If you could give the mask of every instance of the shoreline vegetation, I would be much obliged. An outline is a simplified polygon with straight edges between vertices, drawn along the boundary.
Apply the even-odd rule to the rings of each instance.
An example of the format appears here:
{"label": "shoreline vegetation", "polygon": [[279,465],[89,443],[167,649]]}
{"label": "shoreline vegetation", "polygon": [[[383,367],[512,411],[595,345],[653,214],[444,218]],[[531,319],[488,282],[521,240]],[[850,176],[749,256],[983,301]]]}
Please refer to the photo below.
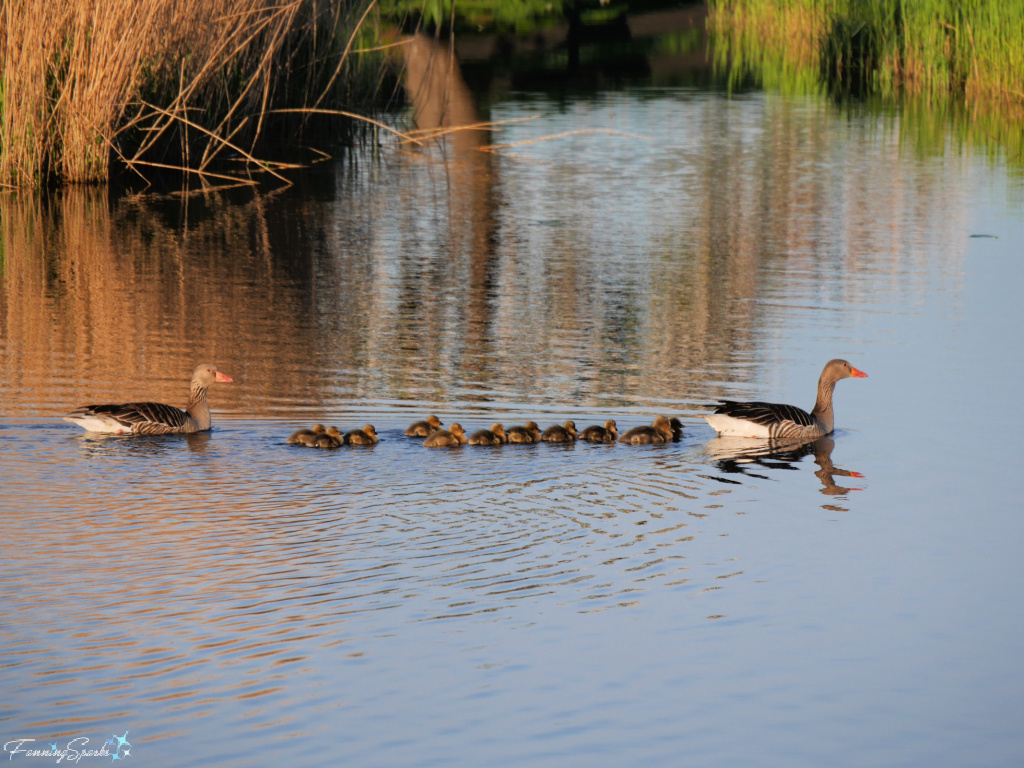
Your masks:
{"label": "shoreline vegetation", "polygon": [[[255,184],[272,177],[287,183],[285,174],[303,152],[310,161],[325,154],[322,149],[397,130],[371,116],[403,100],[396,69],[410,40],[397,30],[426,27],[442,31],[440,43],[451,33],[499,27],[507,39],[555,20],[626,25],[627,13],[641,11],[618,0],[477,0],[465,6],[392,0],[177,0],[6,0],[0,12],[0,189],[108,181],[112,174],[178,173],[201,182]],[[957,138],[997,145],[1018,163],[1024,156],[1024,0],[921,0],[706,0],[709,55],[731,88],[748,84],[855,100],[870,98],[902,102],[908,112],[949,114]],[[403,143],[416,142],[419,131],[397,134]]]}
{"label": "shoreline vegetation", "polygon": [[[253,173],[277,174],[289,165],[256,158],[253,153],[259,140],[287,136],[291,143],[313,124],[333,123],[335,135],[352,132],[349,104],[370,104],[382,72],[380,51],[357,55],[372,38],[366,23],[377,0],[290,0],[69,0],[57,4],[46,0],[6,0],[0,13],[0,180],[2,187],[42,186],[56,182],[103,182],[109,178],[112,160],[141,175],[145,169],[170,169],[209,180],[245,181]],[[245,166],[243,173],[216,170],[228,159]]]}
{"label": "shoreline vegetation", "polygon": [[757,72],[765,79],[793,85],[802,82],[805,89],[824,89],[837,96],[918,96],[936,100],[962,99],[967,105],[982,104],[1024,112],[1024,2],[1020,0],[921,0],[915,3],[904,0],[710,0],[708,27],[722,44],[716,55],[729,58],[734,77]]}
{"label": "shoreline vegetation", "polygon": [[710,0],[708,30],[713,39],[715,66],[727,74],[730,88],[750,84],[791,94],[828,96],[840,103],[863,102],[877,106],[898,105],[903,127],[922,151],[940,151],[949,140],[960,146],[977,145],[990,157],[1001,155],[1012,165],[1021,167],[1024,158],[1024,0],[920,0]]}

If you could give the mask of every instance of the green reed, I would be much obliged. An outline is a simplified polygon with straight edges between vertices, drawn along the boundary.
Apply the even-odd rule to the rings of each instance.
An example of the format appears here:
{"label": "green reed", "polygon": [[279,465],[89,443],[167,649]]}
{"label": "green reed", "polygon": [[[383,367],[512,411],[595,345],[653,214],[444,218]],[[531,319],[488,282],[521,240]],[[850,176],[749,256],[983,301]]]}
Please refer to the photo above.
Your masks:
{"label": "green reed", "polygon": [[898,91],[931,96],[959,96],[1024,106],[1024,0],[772,0],[713,0],[710,24],[715,33],[731,41],[730,53],[749,65],[751,58],[758,68],[784,72],[786,80],[807,77],[805,70],[817,70],[825,86],[857,93],[875,92],[891,95]]}
{"label": "green reed", "polygon": [[412,19],[435,28],[454,26],[460,29],[477,30],[488,29],[513,30],[521,34],[562,19],[564,7],[572,4],[563,0],[464,0],[456,4],[449,0],[382,0],[381,7],[383,16],[400,21]]}
{"label": "green reed", "polygon": [[733,87],[749,80],[788,94],[823,93],[842,100],[852,97],[869,104],[876,96],[901,105],[901,129],[916,136],[916,146],[934,148],[950,140],[985,147],[989,152],[1002,153],[1017,167],[1024,163],[1024,132],[1019,128],[1024,115],[1024,0],[712,0],[708,26],[714,38],[715,63],[728,73]]}

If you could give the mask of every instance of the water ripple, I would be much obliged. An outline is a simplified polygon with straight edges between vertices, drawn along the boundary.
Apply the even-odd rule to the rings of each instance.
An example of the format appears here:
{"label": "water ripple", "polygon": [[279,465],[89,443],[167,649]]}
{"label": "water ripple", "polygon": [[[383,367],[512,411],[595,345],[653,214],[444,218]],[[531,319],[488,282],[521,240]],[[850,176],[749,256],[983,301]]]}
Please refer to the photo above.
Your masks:
{"label": "water ripple", "polygon": [[[713,591],[744,575],[742,569],[696,555],[723,489],[698,440],[644,447],[582,444],[429,450],[400,433],[407,413],[359,413],[380,426],[381,443],[373,448],[321,451],[282,444],[293,425],[270,422],[221,421],[212,434],[182,438],[97,438],[61,424],[8,424],[0,458],[10,470],[0,483],[11,508],[1,524],[10,543],[0,596],[8,607],[2,624],[9,639],[1,668],[21,693],[31,689],[37,718],[0,704],[0,718],[16,718],[36,728],[89,726],[87,689],[130,707],[149,706],[162,712],[157,740],[171,737],[185,720],[242,700],[258,707],[261,727],[279,727],[283,721],[274,715],[291,697],[285,677],[310,671],[324,649],[341,648],[358,659],[367,638],[394,635],[403,624],[507,620],[527,624],[550,606],[586,613],[639,607],[650,590]],[[484,412],[478,420],[489,426],[495,415]],[[623,412],[619,422],[640,421]]]}

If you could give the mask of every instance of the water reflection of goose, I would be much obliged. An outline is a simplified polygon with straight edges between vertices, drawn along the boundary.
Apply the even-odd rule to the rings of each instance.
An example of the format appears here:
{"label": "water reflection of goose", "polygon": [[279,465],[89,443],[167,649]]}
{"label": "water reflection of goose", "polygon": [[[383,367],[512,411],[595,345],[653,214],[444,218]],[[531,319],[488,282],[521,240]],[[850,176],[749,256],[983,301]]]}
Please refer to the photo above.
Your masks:
{"label": "water reflection of goose", "polygon": [[864,476],[858,472],[840,469],[833,464],[831,456],[835,445],[834,440],[828,436],[810,440],[762,440],[752,441],[748,438],[722,436],[712,439],[706,446],[707,452],[720,470],[729,474],[740,474],[767,480],[767,475],[756,474],[750,470],[756,467],[767,469],[791,469],[807,455],[812,455],[819,468],[815,473],[824,486],[822,493],[829,495],[841,495],[856,489],[839,486],[834,482],[834,476],[860,478]]}
{"label": "water reflection of goose", "polygon": [[833,359],[826,364],[819,379],[817,397],[813,410],[809,414],[796,406],[761,402],[737,402],[723,399],[713,413],[704,417],[720,435],[731,436],[781,439],[813,439],[832,433],[834,426],[834,415],[832,402],[835,385],[839,380],[850,377],[866,378],[867,374],[855,368],[845,360]]}
{"label": "water reflection of goose", "polygon": [[194,371],[190,386],[190,397],[184,410],[160,403],[148,402],[83,406],[64,417],[66,421],[77,424],[88,431],[115,434],[137,434],[148,435],[171,434],[187,434],[208,430],[211,426],[211,415],[206,396],[208,388],[215,382],[229,383],[233,380],[209,364],[200,364]]}
{"label": "water reflection of goose", "polygon": [[616,424],[615,420],[607,420],[603,426],[594,425],[586,427],[579,435],[579,439],[591,442],[614,442],[618,436]]}
{"label": "water reflection of goose", "polygon": [[423,444],[425,447],[450,447],[466,445],[468,439],[465,434],[462,426],[457,423],[453,423],[448,430],[437,430],[427,437]]}

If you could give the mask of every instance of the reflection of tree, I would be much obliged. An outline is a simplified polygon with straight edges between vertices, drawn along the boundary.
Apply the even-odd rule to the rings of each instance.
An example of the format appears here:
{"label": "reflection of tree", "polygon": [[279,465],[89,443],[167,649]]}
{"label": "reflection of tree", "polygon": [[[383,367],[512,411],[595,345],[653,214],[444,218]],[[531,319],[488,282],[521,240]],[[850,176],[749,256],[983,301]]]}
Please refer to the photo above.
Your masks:
{"label": "reflection of tree", "polygon": [[770,471],[795,470],[804,457],[810,455],[819,468],[815,473],[823,486],[821,493],[831,496],[841,496],[854,489],[837,485],[834,476],[858,478],[864,477],[860,473],[839,468],[832,463],[832,454],[835,444],[831,437],[824,437],[811,441],[784,441],[744,438],[716,437],[707,444],[707,452],[719,469],[728,474],[738,474],[761,479],[769,479],[769,475],[758,473],[752,470],[761,469]]}
{"label": "reflection of tree", "polygon": [[465,305],[466,354],[462,369],[476,377],[478,384],[484,384],[488,374],[487,362],[490,354],[489,333],[493,321],[491,300],[498,264],[495,247],[497,232],[497,206],[493,198],[494,179],[492,154],[476,151],[490,141],[490,131],[485,128],[464,128],[480,123],[476,102],[464,80],[453,50],[432,38],[418,34],[406,39],[403,48],[403,84],[412,104],[417,130],[463,128],[446,134],[445,144],[433,148],[442,154],[453,249],[468,255],[468,282],[463,298]]}

